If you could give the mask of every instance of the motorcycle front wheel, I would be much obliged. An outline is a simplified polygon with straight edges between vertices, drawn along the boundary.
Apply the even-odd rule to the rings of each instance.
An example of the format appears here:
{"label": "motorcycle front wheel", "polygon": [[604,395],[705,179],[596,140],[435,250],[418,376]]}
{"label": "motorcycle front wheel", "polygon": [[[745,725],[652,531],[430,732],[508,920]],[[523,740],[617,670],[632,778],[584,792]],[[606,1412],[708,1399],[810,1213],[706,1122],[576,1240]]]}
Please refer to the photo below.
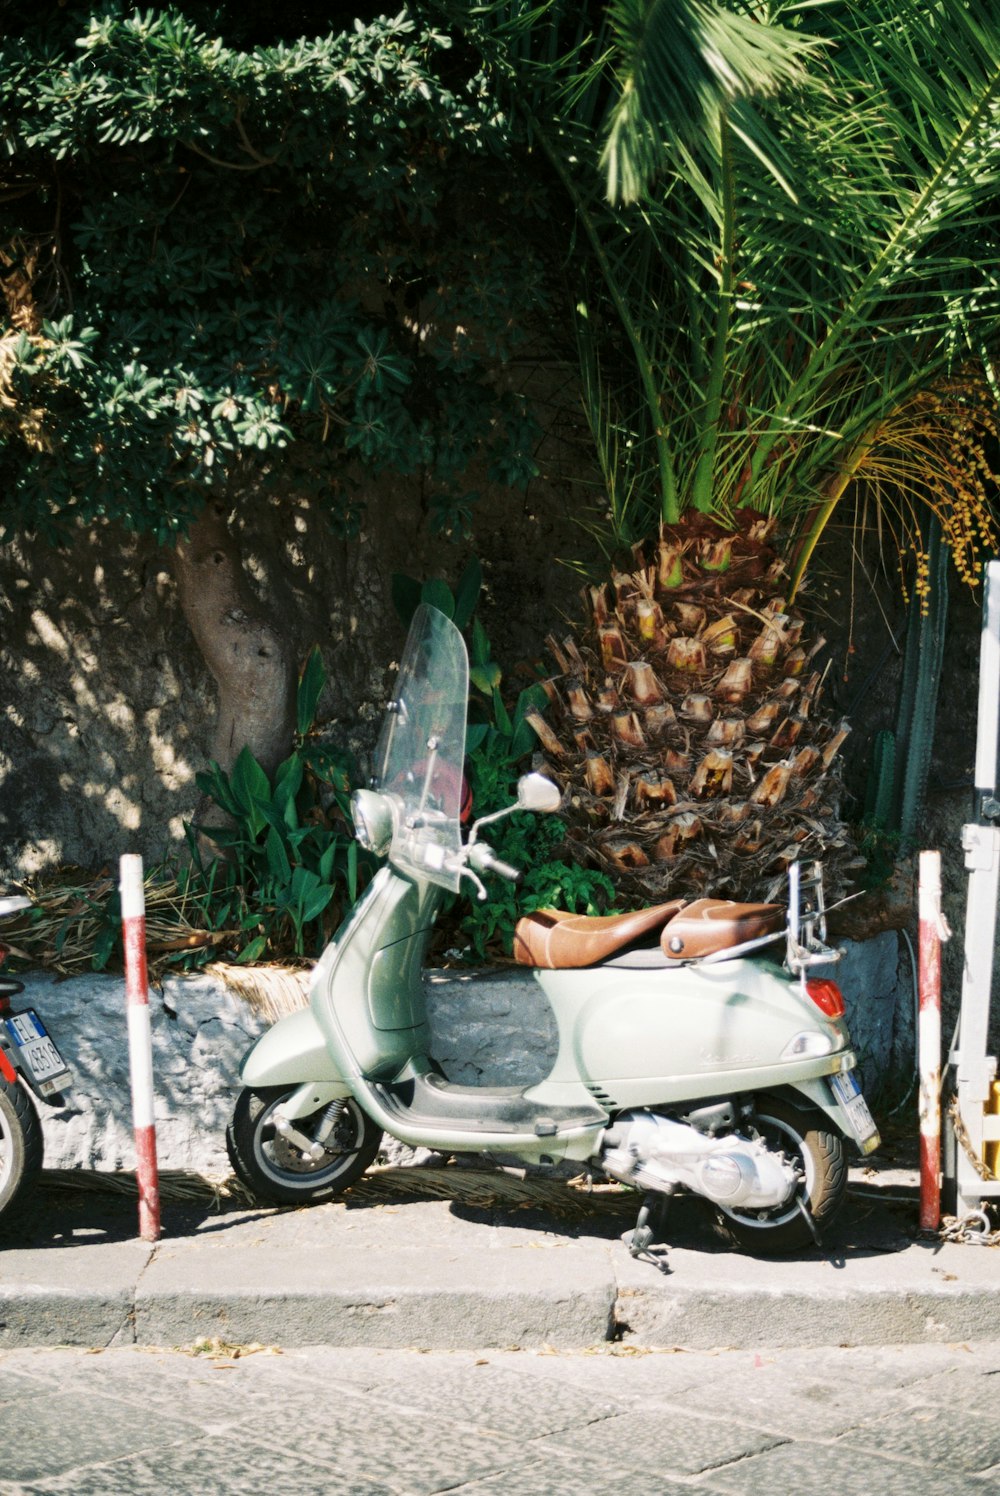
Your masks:
{"label": "motorcycle front wheel", "polygon": [[[314,1157],[293,1139],[283,1136],[275,1127],[275,1111],[298,1087],[246,1089],[240,1093],[227,1134],[228,1154],[236,1175],[257,1199],[280,1204],[313,1204],[334,1197],[359,1179],[377,1156],[383,1133],[352,1098],[335,1104],[335,1121],[322,1140],[320,1157]],[[313,1141],[332,1115],[330,1106],[323,1106],[294,1124],[296,1133]]]}
{"label": "motorcycle front wheel", "polygon": [[43,1156],[43,1139],[40,1121],[29,1096],[17,1081],[9,1083],[0,1076],[0,1215],[10,1206],[21,1191],[40,1170]]}
{"label": "motorcycle front wheel", "polygon": [[818,1231],[831,1222],[842,1204],[848,1181],[847,1151],[843,1138],[831,1128],[825,1116],[817,1110],[799,1110],[779,1098],[763,1096],[758,1100],[754,1125],[759,1136],[773,1152],[780,1152],[800,1170],[800,1183],[792,1198],[779,1206],[763,1211],[718,1207],[721,1233],[733,1244],[745,1250],[768,1255],[786,1254],[815,1244],[809,1221],[799,1205],[802,1200]]}

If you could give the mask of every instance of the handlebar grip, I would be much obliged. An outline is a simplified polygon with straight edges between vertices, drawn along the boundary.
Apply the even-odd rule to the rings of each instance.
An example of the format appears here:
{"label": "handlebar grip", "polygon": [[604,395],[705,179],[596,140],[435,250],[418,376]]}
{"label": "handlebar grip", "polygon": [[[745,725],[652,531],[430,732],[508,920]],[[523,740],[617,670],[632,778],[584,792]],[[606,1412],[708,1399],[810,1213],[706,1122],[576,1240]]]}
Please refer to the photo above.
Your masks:
{"label": "handlebar grip", "polygon": [[511,882],[518,882],[522,875],[519,869],[501,860],[485,842],[477,842],[469,850],[469,861],[472,867],[478,871],[495,873]]}

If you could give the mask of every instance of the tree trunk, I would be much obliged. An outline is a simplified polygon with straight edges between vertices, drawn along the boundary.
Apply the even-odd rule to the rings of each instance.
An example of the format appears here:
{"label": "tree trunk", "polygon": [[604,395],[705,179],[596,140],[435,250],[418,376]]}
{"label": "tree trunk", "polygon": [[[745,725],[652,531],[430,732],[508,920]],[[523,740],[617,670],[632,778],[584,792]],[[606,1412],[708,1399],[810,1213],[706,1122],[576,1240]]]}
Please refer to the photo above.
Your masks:
{"label": "tree trunk", "polygon": [[229,505],[223,498],[212,499],[175,550],[174,569],[181,607],[220,693],[216,730],[208,754],[228,772],[242,748],[247,746],[270,776],[289,752],[293,732],[296,677],[294,651],[250,586],[239,545],[228,524]]}

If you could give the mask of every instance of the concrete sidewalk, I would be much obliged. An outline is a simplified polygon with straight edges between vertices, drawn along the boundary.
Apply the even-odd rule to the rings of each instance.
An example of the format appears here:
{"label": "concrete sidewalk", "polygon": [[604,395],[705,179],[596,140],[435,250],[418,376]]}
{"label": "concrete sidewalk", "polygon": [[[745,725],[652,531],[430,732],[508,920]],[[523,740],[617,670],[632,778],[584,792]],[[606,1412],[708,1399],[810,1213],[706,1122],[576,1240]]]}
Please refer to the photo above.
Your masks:
{"label": "concrete sidewalk", "polygon": [[164,1202],[164,1236],[155,1249],[136,1240],[136,1201],[43,1180],[33,1199],[0,1224],[0,1346],[142,1344],[183,1347],[202,1340],[291,1346],[320,1343],[378,1348],[587,1347],[612,1339],[643,1347],[757,1348],[959,1341],[1000,1335],[1000,1255],[990,1248],[922,1240],[917,1229],[916,1175],[891,1152],[852,1172],[851,1194],[824,1247],[789,1259],[752,1258],[721,1244],[701,1203],[682,1199],[673,1206],[666,1246],[654,1260],[633,1260],[619,1238],[631,1223],[637,1197],[567,1191],[565,1208],[550,1195],[544,1207],[511,1203],[494,1177],[465,1170],[387,1170],[371,1176],[344,1200],[303,1211]]}

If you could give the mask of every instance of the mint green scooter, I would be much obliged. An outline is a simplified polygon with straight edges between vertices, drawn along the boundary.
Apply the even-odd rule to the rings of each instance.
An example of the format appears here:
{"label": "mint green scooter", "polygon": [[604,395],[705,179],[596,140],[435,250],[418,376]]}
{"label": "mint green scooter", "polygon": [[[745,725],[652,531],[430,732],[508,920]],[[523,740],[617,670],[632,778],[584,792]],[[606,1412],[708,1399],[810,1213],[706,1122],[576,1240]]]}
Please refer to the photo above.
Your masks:
{"label": "mint green scooter", "polygon": [[[425,604],[414,619],[378,749],[373,789],[356,792],[352,808],[360,843],[388,858],[321,958],[312,978],[309,1007],[280,1021],[251,1047],[240,1070],[243,1086],[226,1139],[235,1171],[259,1199],[308,1204],[333,1197],[357,1180],[376,1157],[384,1131],[406,1144],[533,1165],[576,1162],[641,1191],[642,1205],[630,1245],[636,1255],[649,1245],[660,1206],[679,1190],[711,1201],[734,1242],[754,1250],[780,1253],[811,1243],[835,1214],[847,1186],[847,1142],[867,1154],[879,1145],[878,1132],[858,1086],[841,993],[830,979],[807,979],[808,968],[837,958],[825,943],[821,876],[792,867],[789,907],[678,900],[636,914],[590,919],[545,910],[519,923],[516,951],[552,1007],[560,1040],[549,1077],[527,1088],[473,1087],[451,1083],[431,1055],[422,974],[423,956],[442,897],[468,881],[483,898],[483,874],[516,877],[480,836],[485,825],[508,811],[475,822],[464,843],[461,824],[469,661],[461,634],[443,614]],[[560,804],[559,788],[537,773],[520,780],[516,809],[555,811]],[[784,964],[772,958],[783,943]]]}

